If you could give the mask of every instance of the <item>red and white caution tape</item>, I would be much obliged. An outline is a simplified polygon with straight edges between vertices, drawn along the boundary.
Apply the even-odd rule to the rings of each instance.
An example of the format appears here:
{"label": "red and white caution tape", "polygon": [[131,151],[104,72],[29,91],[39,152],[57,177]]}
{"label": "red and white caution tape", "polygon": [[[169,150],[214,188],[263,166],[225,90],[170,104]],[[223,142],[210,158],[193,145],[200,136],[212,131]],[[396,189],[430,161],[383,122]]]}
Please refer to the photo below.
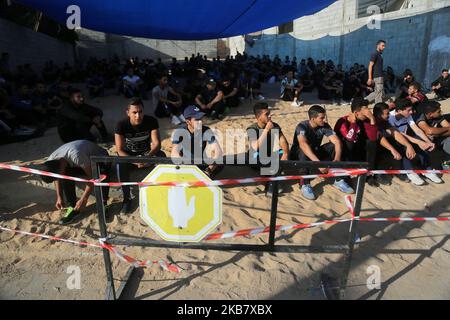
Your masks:
{"label": "red and white caution tape", "polygon": [[429,173],[440,174],[450,174],[450,170],[375,170],[369,171],[365,169],[330,169],[330,172],[325,174],[305,175],[297,175],[270,177],[259,177],[239,179],[228,179],[216,180],[209,182],[205,181],[177,182],[170,181],[166,182],[102,182],[107,176],[102,175],[100,179],[93,179],[89,180],[76,177],[67,176],[39,170],[24,167],[9,165],[0,162],[0,168],[48,176],[56,178],[64,179],[82,182],[92,183],[96,186],[106,186],[113,187],[137,185],[142,187],[147,186],[166,186],[189,187],[223,186],[228,185],[239,185],[280,181],[300,180],[320,178],[326,178],[350,176],[355,176],[365,174],[391,174],[391,175],[412,173],[425,174]]}
{"label": "red and white caution tape", "polygon": [[[275,227],[275,231],[285,231],[299,229],[305,229],[325,225],[336,224],[350,221],[352,223],[356,220],[363,222],[395,222],[428,221],[450,221],[450,217],[410,217],[400,218],[396,217],[390,218],[367,218],[355,217],[354,208],[351,196],[347,195],[345,198],[346,205],[351,215],[351,219],[326,220],[321,222],[302,224],[289,225],[285,226],[278,225]],[[251,236],[264,233],[268,233],[270,231],[270,227],[258,227],[260,228],[247,229],[236,231],[210,234],[203,239],[206,240],[211,240],[224,239],[245,236]]]}
{"label": "red and white caution tape", "polygon": [[0,167],[1,169],[5,169],[23,172],[32,173],[32,174],[48,176],[56,178],[75,181],[82,182],[91,183],[95,183],[93,184],[99,183],[107,177],[104,175],[101,176],[100,179],[90,179],[90,180],[64,175],[57,174],[50,172],[19,166],[12,165],[8,165],[3,163],[0,163]]}
{"label": "red and white caution tape", "polygon": [[15,234],[20,234],[34,237],[38,238],[42,238],[54,241],[69,243],[82,246],[87,246],[106,249],[117,256],[120,260],[130,264],[136,267],[149,267],[155,264],[160,265],[164,270],[173,272],[178,273],[180,272],[180,268],[163,260],[152,261],[152,260],[139,261],[129,256],[122,254],[118,249],[113,246],[106,243],[104,239],[99,239],[100,244],[96,244],[66,239],[54,236],[29,232],[13,229],[7,228],[0,225],[0,230],[8,232]]}

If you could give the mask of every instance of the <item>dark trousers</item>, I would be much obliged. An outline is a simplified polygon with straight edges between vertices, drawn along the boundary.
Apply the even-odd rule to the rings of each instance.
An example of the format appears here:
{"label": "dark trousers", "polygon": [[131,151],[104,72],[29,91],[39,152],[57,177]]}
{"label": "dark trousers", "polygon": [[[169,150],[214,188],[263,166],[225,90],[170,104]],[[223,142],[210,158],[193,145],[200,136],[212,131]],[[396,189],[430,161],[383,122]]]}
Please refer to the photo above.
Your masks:
{"label": "dark trousers", "polygon": [[446,87],[442,87],[439,89],[434,90],[438,97],[445,98],[449,98],[450,96],[450,88]]}
{"label": "dark trousers", "polygon": [[202,111],[208,115],[210,115],[214,110],[216,113],[217,114],[223,114],[225,110],[226,106],[223,100],[216,103],[209,109],[202,109]]}
{"label": "dark trousers", "polygon": [[362,139],[356,143],[350,142],[344,139],[343,147],[344,145],[343,156],[343,161],[353,161],[355,162],[360,161],[364,162],[364,161],[368,162],[369,166],[369,170],[373,170],[376,166],[377,145],[377,141],[371,141],[367,139],[365,140]]}
{"label": "dark trousers", "polygon": [[[77,201],[76,192],[76,182],[71,180],[61,179],[60,182],[65,202],[68,206],[75,207]],[[86,178],[84,171],[80,168],[68,168],[64,174],[70,176],[82,178]],[[100,166],[100,174],[106,174],[107,178],[104,180],[105,182],[109,181],[110,171],[110,166]],[[103,201],[106,205],[108,199],[109,191],[109,187],[105,186],[107,187],[102,187]]]}
{"label": "dark trousers", "polygon": [[[402,170],[402,160],[395,160],[392,155],[390,151],[382,146],[378,146],[376,154],[375,169],[382,170]],[[388,137],[387,139],[392,146],[401,154],[405,152],[402,147],[402,146],[397,143],[394,138]],[[403,157],[405,155],[402,155],[402,159]]]}
{"label": "dark trousers", "polygon": [[[154,167],[154,166],[149,167],[140,169],[131,163],[120,163],[116,165],[118,182],[135,182],[142,181],[150,172]],[[122,186],[123,195],[124,201],[128,201],[132,200],[135,196],[133,195],[131,186]],[[159,151],[154,157],[165,158],[166,156],[163,151]]]}
{"label": "dark trousers", "polygon": [[[319,159],[321,161],[332,161],[335,156],[335,148],[333,143],[330,142],[325,144],[318,147],[312,148],[314,153]],[[293,148],[290,153],[289,158],[290,160],[307,161],[311,161],[311,159],[306,156],[300,147],[297,150]],[[320,171],[316,169],[303,168],[301,173],[306,175],[320,173]],[[300,182],[301,185],[306,184],[310,184],[310,179],[306,179]]]}
{"label": "dark trousers", "polygon": [[178,108],[175,106],[169,103],[165,103],[159,102],[155,109],[155,116],[159,118],[169,117],[173,115],[179,116],[183,110],[183,108],[182,107]]}

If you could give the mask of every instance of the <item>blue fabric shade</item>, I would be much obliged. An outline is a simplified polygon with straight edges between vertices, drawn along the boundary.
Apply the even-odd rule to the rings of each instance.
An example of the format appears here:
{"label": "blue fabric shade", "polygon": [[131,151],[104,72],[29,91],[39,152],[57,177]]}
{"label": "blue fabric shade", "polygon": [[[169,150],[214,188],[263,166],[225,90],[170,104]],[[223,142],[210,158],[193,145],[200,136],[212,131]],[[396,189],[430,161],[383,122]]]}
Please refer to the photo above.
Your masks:
{"label": "blue fabric shade", "polygon": [[66,13],[67,9],[70,5],[78,5],[81,10],[81,27],[108,33],[157,39],[184,40],[200,40],[222,38],[250,33],[291,21],[302,16],[312,14],[330,5],[336,0],[176,0],[19,0],[18,2],[41,11],[48,16],[65,25],[70,14]]}

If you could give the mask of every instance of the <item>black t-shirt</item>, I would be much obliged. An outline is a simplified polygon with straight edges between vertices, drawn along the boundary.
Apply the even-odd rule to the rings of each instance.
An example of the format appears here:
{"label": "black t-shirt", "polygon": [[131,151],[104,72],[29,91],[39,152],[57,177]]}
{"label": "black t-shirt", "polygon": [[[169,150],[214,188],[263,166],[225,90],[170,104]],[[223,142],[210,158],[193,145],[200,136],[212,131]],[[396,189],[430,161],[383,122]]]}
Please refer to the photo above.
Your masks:
{"label": "black t-shirt", "polygon": [[[273,122],[274,128],[270,130],[268,134],[267,135],[265,143],[266,143],[266,149],[264,150],[269,156],[269,150],[271,154],[273,150],[272,139],[272,133],[274,129],[278,129],[278,137],[280,137],[282,133],[281,127],[280,127],[277,123]],[[248,127],[246,131],[249,138],[249,142],[251,142],[250,137],[255,137],[255,133],[256,134],[256,139],[259,139],[264,129],[260,128],[257,123],[254,123]],[[250,133],[250,131],[253,131],[254,133]],[[249,150],[250,148],[251,150],[251,144],[250,146]],[[259,150],[254,150],[257,151]]]}
{"label": "black t-shirt", "polygon": [[417,125],[421,122],[423,121],[427,123],[430,127],[439,127],[441,123],[444,119],[444,117],[440,117],[435,119],[427,119],[425,115],[422,113],[418,114],[417,115],[414,119]]}
{"label": "black t-shirt", "polygon": [[224,95],[229,95],[236,87],[237,89],[237,85],[233,82],[232,81],[228,87],[223,85],[223,83],[220,87],[220,91],[222,91]]}
{"label": "black t-shirt", "polygon": [[209,90],[207,87],[203,88],[200,94],[201,96],[201,101],[205,104],[207,104],[211,102],[217,95],[219,91],[217,88],[212,90]]}
{"label": "black t-shirt", "polygon": [[[201,150],[201,155],[199,155],[203,160],[203,154],[207,145],[212,144],[216,142],[216,138],[210,128],[206,126],[202,126],[202,135],[197,136],[189,131],[186,123],[185,123],[178,126],[174,131],[172,138],[172,144],[176,145],[181,144],[183,148],[179,151],[183,157],[194,159],[199,157],[195,155],[196,150]],[[189,143],[183,143],[184,138],[189,139]]]}
{"label": "black t-shirt", "polygon": [[125,119],[119,122],[116,127],[115,133],[124,136],[125,140],[125,151],[131,155],[143,155],[151,150],[151,132],[156,129],[159,129],[159,125],[157,120],[153,116],[144,115],[143,121],[140,125],[132,126],[128,118]]}
{"label": "black t-shirt", "polygon": [[373,71],[373,75],[372,73],[373,78],[383,77],[383,58],[381,53],[377,51],[371,55],[370,61],[374,62]]}
{"label": "black t-shirt", "polygon": [[292,151],[296,152],[300,149],[298,140],[298,136],[301,135],[305,137],[313,150],[317,149],[321,146],[322,142],[324,136],[328,137],[336,135],[336,134],[332,129],[329,124],[326,123],[323,127],[312,128],[308,120],[299,123],[296,127],[292,147]]}

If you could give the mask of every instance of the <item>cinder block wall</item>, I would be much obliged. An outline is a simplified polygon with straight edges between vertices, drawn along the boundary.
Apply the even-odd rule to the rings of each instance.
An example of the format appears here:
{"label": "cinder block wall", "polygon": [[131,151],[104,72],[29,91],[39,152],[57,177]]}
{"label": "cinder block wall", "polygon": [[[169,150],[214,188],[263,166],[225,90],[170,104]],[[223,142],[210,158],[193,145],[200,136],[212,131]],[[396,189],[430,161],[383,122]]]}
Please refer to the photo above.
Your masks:
{"label": "cinder block wall", "polygon": [[0,52],[9,52],[10,56],[10,65],[14,72],[17,65],[30,63],[36,72],[40,73],[46,61],[53,60],[56,64],[61,65],[66,61],[73,66],[74,60],[74,48],[72,44],[63,42],[46,35],[18,25],[12,22],[0,18]]}
{"label": "cinder block wall", "polygon": [[407,68],[411,68],[418,78],[425,86],[429,86],[431,81],[439,75],[441,68],[450,66],[450,0],[410,0],[405,2],[404,8],[398,11],[381,14],[381,29],[371,29],[367,28],[368,18],[358,18],[356,12],[357,0],[339,0],[327,8],[313,15],[300,18],[294,21],[294,32],[287,34],[277,35],[277,27],[264,30],[262,38],[256,41],[252,47],[245,43],[243,37],[234,37],[230,43],[232,53],[245,51],[249,54],[256,55],[268,54],[272,57],[277,54],[283,59],[287,55],[291,57],[295,56],[299,59],[310,57],[317,59],[332,60],[336,63],[341,63],[346,67],[356,62],[367,64],[370,53],[374,50],[376,41],[382,39],[387,40],[387,49],[384,54],[386,66],[392,66],[395,72],[400,74]]}

